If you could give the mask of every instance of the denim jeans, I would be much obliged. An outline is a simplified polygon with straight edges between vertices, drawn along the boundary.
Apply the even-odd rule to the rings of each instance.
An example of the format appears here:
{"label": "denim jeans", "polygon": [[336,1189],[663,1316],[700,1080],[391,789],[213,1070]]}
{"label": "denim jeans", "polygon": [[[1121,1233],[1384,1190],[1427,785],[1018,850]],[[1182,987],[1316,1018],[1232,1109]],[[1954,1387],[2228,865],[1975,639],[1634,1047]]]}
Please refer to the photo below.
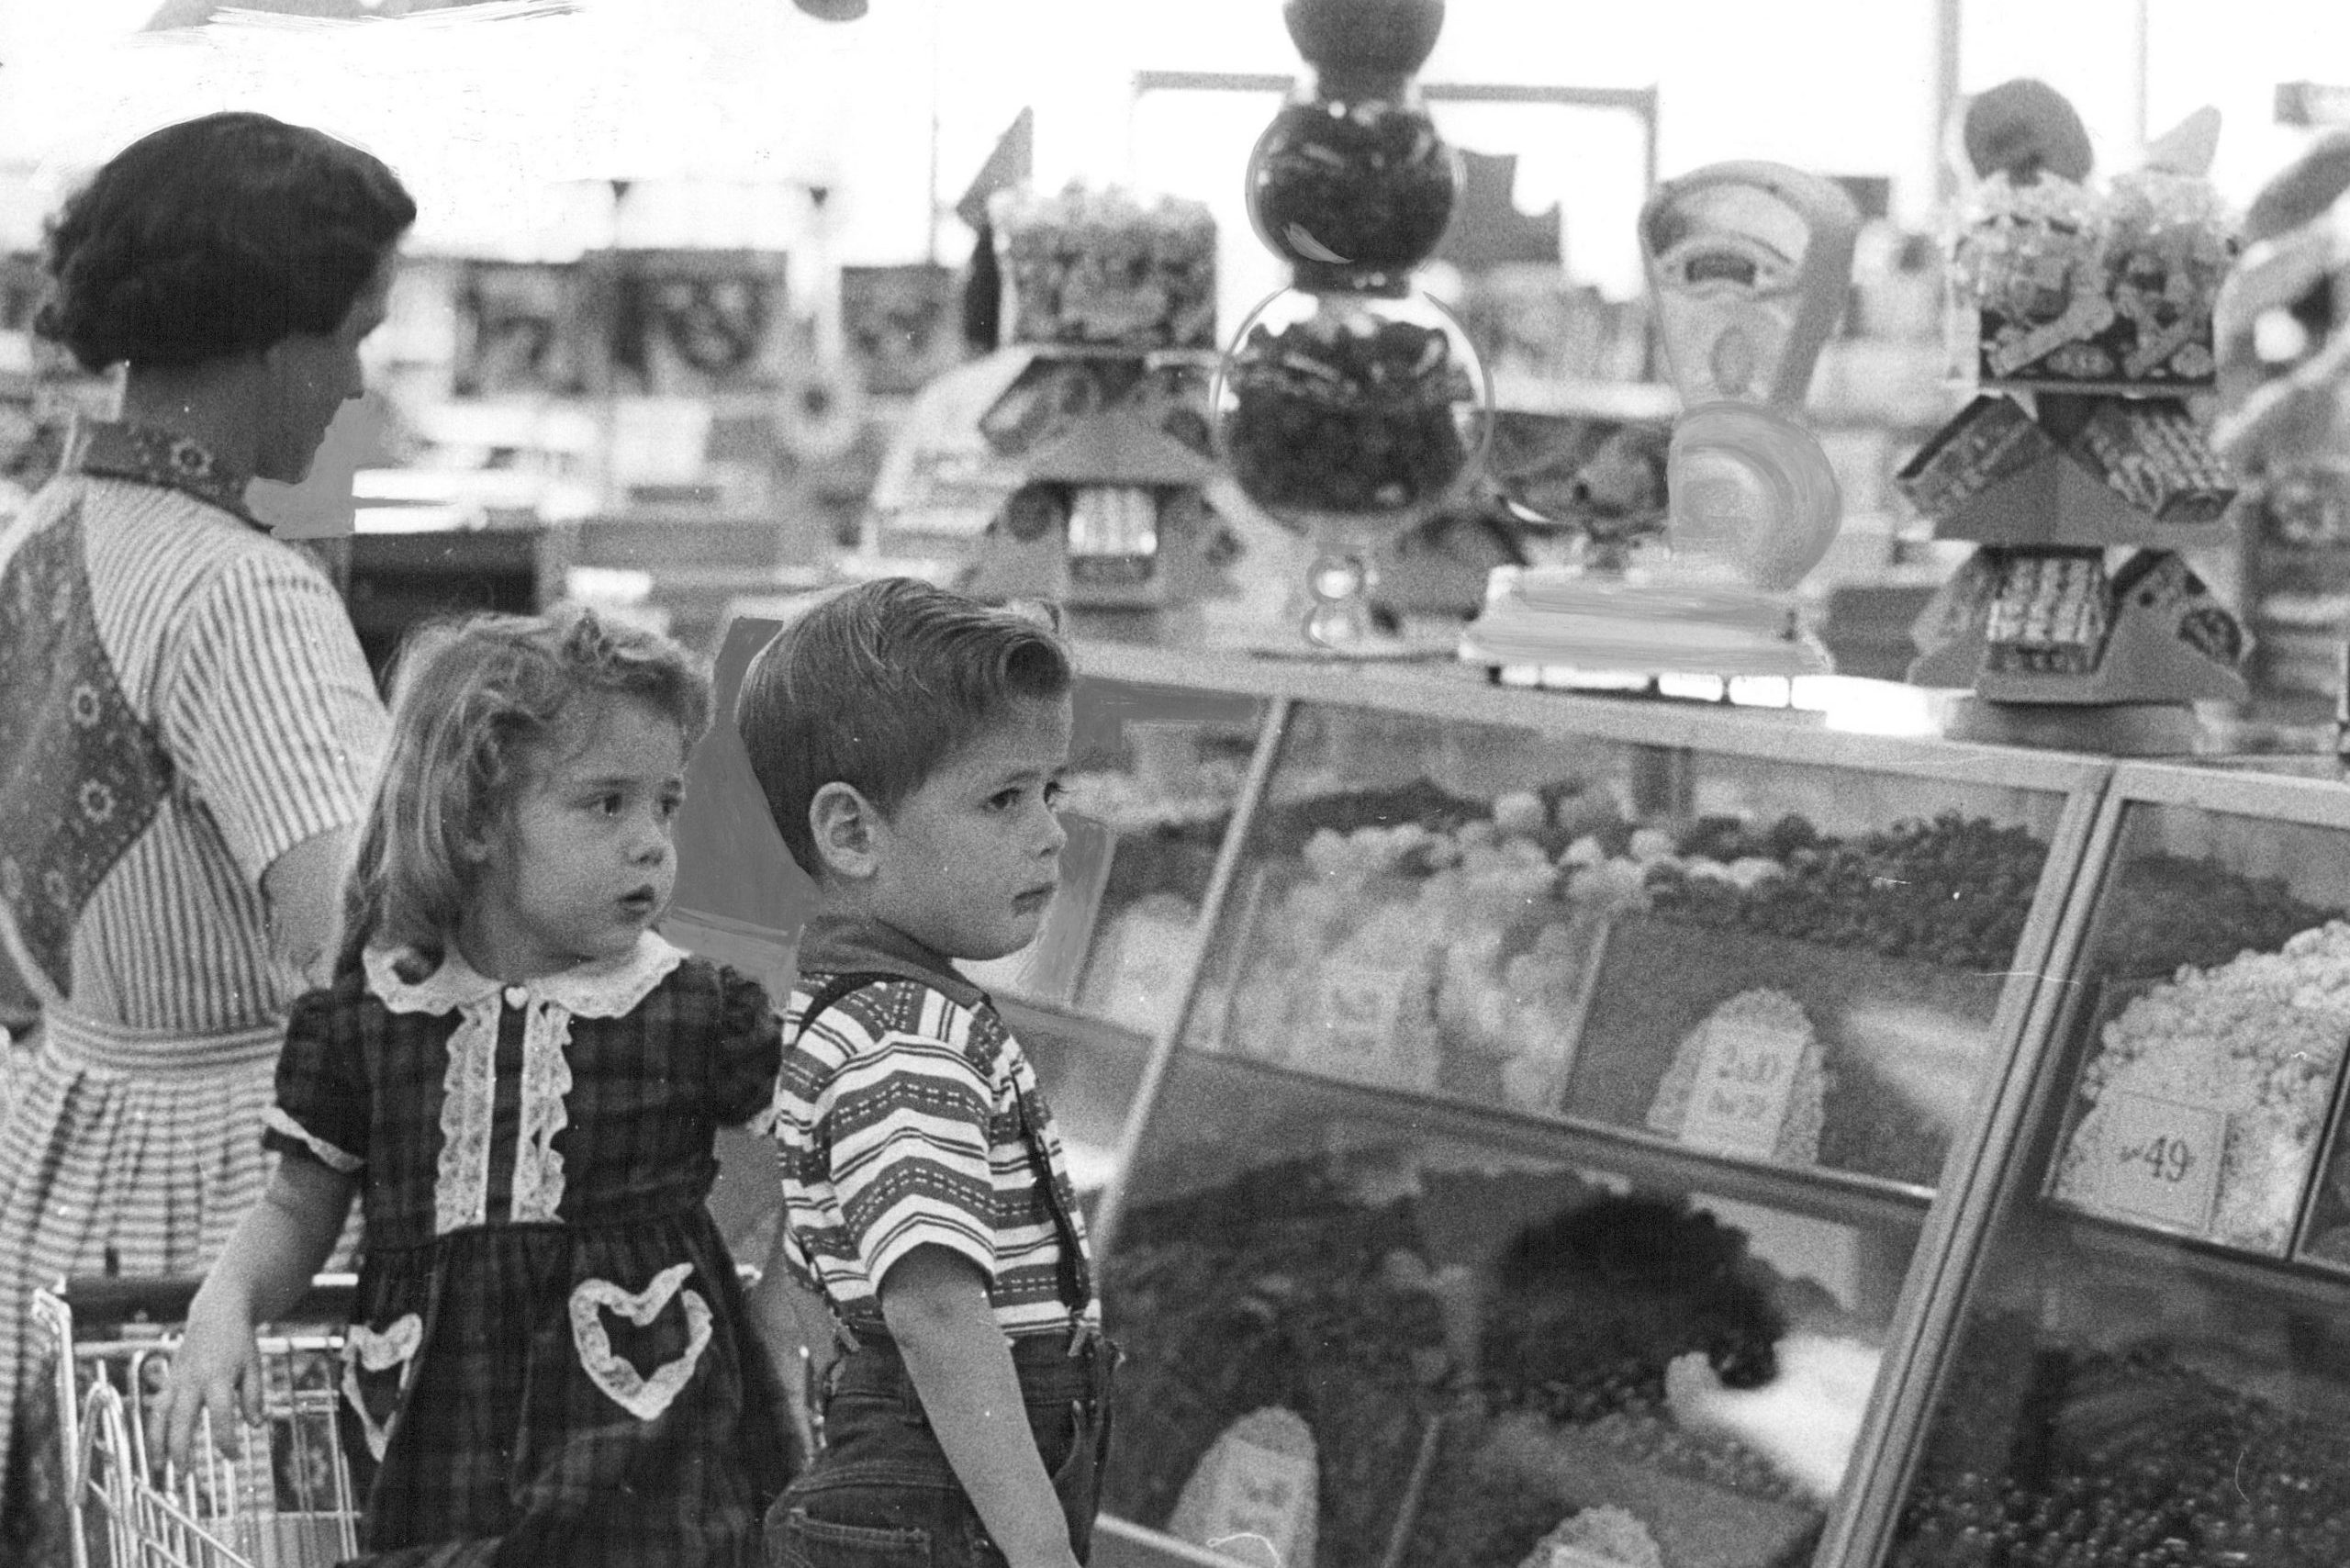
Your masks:
{"label": "denim jeans", "polygon": [[[766,1546],[769,1568],[1005,1568],[1005,1559],[989,1535],[937,1441],[895,1347],[883,1338],[860,1329],[860,1346],[834,1367],[824,1401],[824,1445],[816,1461],[773,1505],[767,1518]],[[1022,1337],[1012,1348],[1030,1428],[1063,1509],[1079,1562],[1088,1557],[1111,1425],[1113,1348],[1099,1338],[1073,1355],[1068,1337],[1056,1334]]]}

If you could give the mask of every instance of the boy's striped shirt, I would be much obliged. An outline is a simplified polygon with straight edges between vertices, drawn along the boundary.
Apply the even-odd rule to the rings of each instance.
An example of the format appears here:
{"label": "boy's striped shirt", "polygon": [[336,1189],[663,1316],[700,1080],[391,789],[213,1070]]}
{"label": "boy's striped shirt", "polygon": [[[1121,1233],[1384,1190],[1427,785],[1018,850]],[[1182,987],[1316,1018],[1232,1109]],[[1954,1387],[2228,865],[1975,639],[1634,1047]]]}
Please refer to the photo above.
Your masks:
{"label": "boy's striped shirt", "polygon": [[1098,1303],[1064,1301],[1063,1248],[1028,1137],[1032,1129],[1071,1224],[1082,1231],[1060,1146],[1025,1053],[985,998],[963,985],[968,1002],[912,976],[895,972],[835,1000],[803,1030],[805,1012],[833,974],[813,969],[802,974],[787,1004],[774,1130],[782,1152],[786,1209],[794,1261],[853,1327],[879,1322],[877,1282],[918,1246],[940,1245],[968,1259],[985,1274],[997,1322],[1009,1337],[1069,1329],[1074,1307],[1098,1324]]}

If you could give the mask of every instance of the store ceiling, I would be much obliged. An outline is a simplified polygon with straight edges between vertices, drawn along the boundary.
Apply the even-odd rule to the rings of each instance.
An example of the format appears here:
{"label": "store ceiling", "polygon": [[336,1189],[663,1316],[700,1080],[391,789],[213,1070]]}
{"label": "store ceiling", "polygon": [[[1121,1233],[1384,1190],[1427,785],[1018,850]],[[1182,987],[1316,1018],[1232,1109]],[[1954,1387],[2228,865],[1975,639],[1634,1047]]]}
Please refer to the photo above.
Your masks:
{"label": "store ceiling", "polygon": [[141,30],[154,32],[205,26],[223,11],[231,10],[330,20],[358,20],[372,17],[393,18],[423,13],[495,3],[498,0],[165,0]]}

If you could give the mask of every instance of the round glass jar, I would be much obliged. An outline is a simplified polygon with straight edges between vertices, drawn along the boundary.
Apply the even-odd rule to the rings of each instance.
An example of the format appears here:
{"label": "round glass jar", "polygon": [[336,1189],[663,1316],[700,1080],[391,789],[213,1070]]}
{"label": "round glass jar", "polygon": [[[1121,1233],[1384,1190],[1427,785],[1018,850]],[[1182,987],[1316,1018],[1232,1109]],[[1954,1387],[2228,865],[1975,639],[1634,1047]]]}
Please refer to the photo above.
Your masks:
{"label": "round glass jar", "polygon": [[1215,398],[1218,446],[1240,488],[1259,509],[1300,532],[1337,524],[1383,532],[1422,522],[1462,491],[1476,472],[1490,437],[1492,394],[1485,368],[1460,319],[1427,295],[1315,294],[1294,288],[1278,292],[1252,312],[1219,367]]}
{"label": "round glass jar", "polygon": [[1250,218],[1263,244],[1290,263],[1301,287],[1393,293],[1406,287],[1411,272],[1436,251],[1450,221],[1462,180],[1460,155],[1441,139],[1414,84],[1397,80],[1363,92],[1324,74],[1284,104],[1258,140],[1248,166],[1246,190]]}

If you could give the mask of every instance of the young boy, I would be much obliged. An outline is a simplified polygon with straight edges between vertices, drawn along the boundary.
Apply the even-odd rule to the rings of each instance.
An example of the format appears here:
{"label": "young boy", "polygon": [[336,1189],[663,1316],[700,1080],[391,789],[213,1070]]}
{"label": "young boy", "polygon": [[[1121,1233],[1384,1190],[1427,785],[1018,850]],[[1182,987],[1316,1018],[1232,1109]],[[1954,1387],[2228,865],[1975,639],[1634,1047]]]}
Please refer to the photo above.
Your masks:
{"label": "young boy", "polygon": [[769,1512],[769,1559],[789,1565],[1070,1568],[1087,1556],[1108,1428],[1111,1350],[1102,1339],[1082,1224],[1046,1106],[1017,1040],[953,961],[995,959],[1031,942],[1055,890],[1064,834],[1054,811],[1070,745],[1070,663],[1056,637],[1030,621],[905,578],[864,585],[819,604],[779,633],[745,676],[736,723],[785,844],[819,887],[818,912],[803,930],[776,1108],[787,1204],[775,1268],[831,1311],[809,1342],[845,1348],[825,1376],[824,1450]]}

